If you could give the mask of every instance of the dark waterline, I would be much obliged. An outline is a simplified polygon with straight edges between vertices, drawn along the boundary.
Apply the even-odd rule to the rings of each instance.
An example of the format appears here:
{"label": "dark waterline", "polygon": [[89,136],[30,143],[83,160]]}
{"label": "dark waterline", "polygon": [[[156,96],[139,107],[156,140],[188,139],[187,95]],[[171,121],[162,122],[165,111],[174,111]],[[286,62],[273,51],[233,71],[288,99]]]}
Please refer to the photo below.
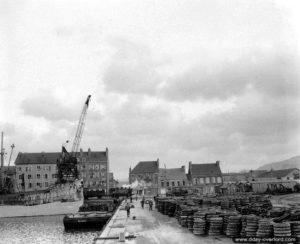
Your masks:
{"label": "dark waterline", "polygon": [[6,244],[15,243],[33,244],[64,243],[73,244],[78,243],[92,243],[93,239],[98,236],[101,232],[101,230],[68,231],[64,231],[63,220],[64,215],[58,215],[54,216],[23,217],[5,218],[0,218],[0,243]]}

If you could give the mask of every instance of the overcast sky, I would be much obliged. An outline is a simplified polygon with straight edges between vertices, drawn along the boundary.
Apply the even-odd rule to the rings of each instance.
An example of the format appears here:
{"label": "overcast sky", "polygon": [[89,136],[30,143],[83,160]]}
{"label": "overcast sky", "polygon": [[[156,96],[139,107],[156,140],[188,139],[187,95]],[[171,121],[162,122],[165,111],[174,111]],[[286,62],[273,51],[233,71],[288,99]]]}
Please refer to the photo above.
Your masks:
{"label": "overcast sky", "polygon": [[296,1],[210,0],[130,1],[52,1],[8,1],[0,0],[0,130],[5,132],[5,148],[9,154],[11,142],[16,144],[14,157],[20,152],[60,152],[62,143],[67,140],[73,141],[79,117],[87,95],[92,94],[81,145],[84,150],[101,151],[109,147],[111,168],[117,179],[127,179],[129,166],[133,167],[140,161],[160,159],[161,167],[180,167],[189,163],[212,163],[220,159],[222,171],[237,171],[243,169],[254,169],[265,163],[285,159],[300,154],[299,127],[300,123],[299,74],[300,49],[299,6]]}

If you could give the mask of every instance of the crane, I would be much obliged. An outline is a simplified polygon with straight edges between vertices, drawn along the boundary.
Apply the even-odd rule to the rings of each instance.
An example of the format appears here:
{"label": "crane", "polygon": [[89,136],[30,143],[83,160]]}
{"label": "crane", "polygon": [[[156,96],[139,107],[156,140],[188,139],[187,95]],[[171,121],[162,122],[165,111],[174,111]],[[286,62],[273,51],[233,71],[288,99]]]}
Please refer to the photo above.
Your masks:
{"label": "crane", "polygon": [[9,159],[8,166],[10,166],[11,159],[13,151],[13,150],[15,146],[13,143],[11,146],[11,151]]}
{"label": "crane", "polygon": [[79,148],[82,135],[85,124],[86,114],[87,116],[87,111],[89,104],[91,96],[92,95],[88,95],[88,96],[84,105],[80,116],[79,121],[77,128],[77,129],[74,140],[72,147],[71,155],[74,156],[76,156]]}
{"label": "crane", "polygon": [[82,136],[86,118],[88,106],[90,101],[91,95],[88,95],[88,96],[85,102],[80,116],[74,140],[71,153],[69,154],[64,146],[62,146],[62,152],[61,157],[57,160],[58,174],[58,183],[63,183],[67,181],[74,181],[77,177],[78,179],[77,162],[77,154]]}

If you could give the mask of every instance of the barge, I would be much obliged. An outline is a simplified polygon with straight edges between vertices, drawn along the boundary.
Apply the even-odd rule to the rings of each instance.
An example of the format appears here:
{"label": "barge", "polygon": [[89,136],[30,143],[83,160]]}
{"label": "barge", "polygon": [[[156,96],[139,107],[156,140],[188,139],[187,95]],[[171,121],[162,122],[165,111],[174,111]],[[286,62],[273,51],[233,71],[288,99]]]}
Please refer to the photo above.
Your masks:
{"label": "barge", "polygon": [[123,199],[121,196],[116,197],[106,196],[104,191],[96,190],[90,190],[85,188],[83,192],[84,198],[83,204],[79,208],[78,212],[73,214],[66,215],[63,219],[63,223],[66,230],[69,229],[82,229],[87,228],[98,229],[102,229],[113,215]]}
{"label": "barge", "polygon": [[65,229],[76,229],[93,228],[102,229],[106,224],[109,219],[113,216],[114,212],[78,212],[78,213],[67,215],[64,217],[63,221]]}

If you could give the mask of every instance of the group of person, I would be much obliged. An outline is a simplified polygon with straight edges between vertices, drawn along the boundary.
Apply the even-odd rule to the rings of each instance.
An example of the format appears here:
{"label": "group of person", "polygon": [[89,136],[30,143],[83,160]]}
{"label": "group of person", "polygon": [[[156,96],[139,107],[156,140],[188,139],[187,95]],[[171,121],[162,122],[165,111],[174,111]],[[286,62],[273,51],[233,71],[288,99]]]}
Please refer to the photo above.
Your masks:
{"label": "group of person", "polygon": [[[130,211],[131,207],[132,199],[133,199],[131,195],[130,197],[130,202],[129,204],[128,200],[126,204],[125,209],[127,212],[127,217],[130,217]],[[149,211],[152,211],[153,206],[153,202],[150,198],[147,202],[149,206]],[[146,196],[143,196],[141,202],[141,206],[144,210],[144,206],[146,202],[145,197]],[[138,199],[138,195],[136,195],[136,202]],[[156,200],[156,197],[154,197],[154,200]]]}

